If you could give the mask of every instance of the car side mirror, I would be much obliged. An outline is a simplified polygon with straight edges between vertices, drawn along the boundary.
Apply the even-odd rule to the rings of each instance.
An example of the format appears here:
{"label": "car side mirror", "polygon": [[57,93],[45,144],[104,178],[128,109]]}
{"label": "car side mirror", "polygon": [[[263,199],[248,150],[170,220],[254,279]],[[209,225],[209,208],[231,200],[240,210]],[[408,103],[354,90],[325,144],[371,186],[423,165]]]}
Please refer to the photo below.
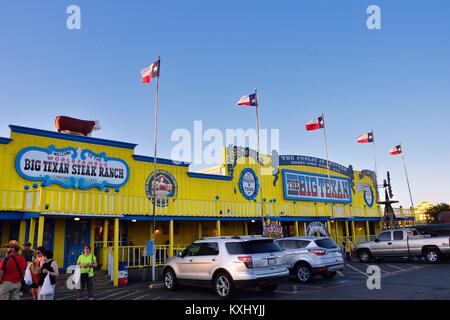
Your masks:
{"label": "car side mirror", "polygon": [[373,241],[377,243],[381,241],[377,238]]}
{"label": "car side mirror", "polygon": [[182,257],[183,252],[182,254],[182,252],[178,252],[177,255],[177,257]]}

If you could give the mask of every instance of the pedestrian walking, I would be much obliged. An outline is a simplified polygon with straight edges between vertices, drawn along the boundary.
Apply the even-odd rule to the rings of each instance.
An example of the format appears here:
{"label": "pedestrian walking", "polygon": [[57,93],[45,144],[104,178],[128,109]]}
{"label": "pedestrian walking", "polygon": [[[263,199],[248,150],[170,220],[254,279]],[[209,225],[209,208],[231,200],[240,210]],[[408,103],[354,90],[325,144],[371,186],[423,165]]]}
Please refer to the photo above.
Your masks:
{"label": "pedestrian walking", "polygon": [[39,247],[35,250],[34,254],[35,256],[33,261],[28,267],[30,270],[32,278],[32,283],[30,287],[30,289],[32,296],[33,300],[38,300],[38,283],[40,279],[41,269],[45,259],[45,251],[46,251],[44,247]]}
{"label": "pedestrian walking", "polygon": [[77,300],[81,300],[84,289],[87,287],[89,301],[94,299],[93,291],[94,293],[94,267],[97,267],[97,260],[95,256],[91,251],[91,248],[89,244],[85,244],[83,248],[83,254],[78,257],[77,264],[81,269],[81,274],[80,279],[81,285],[79,290],[78,288]]}
{"label": "pedestrian walking", "polygon": [[348,263],[352,262],[352,261],[347,245],[345,240],[343,240],[341,244],[341,248],[342,256],[346,258],[346,260]]}
{"label": "pedestrian walking", "polygon": [[25,259],[27,263],[29,263],[33,262],[34,258],[34,252],[31,248],[31,244],[32,243],[28,242],[24,244],[24,247],[21,253],[21,254]]}
{"label": "pedestrian walking", "polygon": [[27,265],[24,257],[18,254],[21,247],[18,241],[14,240],[10,240],[9,243],[4,245],[3,247],[7,248],[7,256],[0,261],[0,300],[20,300],[20,292],[22,285],[22,281],[24,277],[24,273]]}
{"label": "pedestrian walking", "polygon": [[[38,300],[53,300],[56,286],[56,279],[59,275],[57,262],[53,258],[53,251],[46,251],[41,269],[40,276],[38,283]],[[51,285],[53,290],[53,294],[49,295],[41,295],[40,293],[46,277],[49,275]]]}

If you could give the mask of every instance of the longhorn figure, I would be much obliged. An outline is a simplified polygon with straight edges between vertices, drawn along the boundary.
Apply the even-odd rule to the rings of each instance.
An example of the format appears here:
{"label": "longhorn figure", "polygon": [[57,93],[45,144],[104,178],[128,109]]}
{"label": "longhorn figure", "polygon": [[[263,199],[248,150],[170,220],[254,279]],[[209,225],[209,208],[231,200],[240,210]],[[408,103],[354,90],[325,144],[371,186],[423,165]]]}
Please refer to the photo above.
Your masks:
{"label": "longhorn figure", "polygon": [[65,116],[57,116],[55,120],[55,127],[58,132],[62,132],[70,134],[78,135],[83,136],[91,136],[93,130],[99,130],[101,129],[99,121],[90,121],[73,118]]}

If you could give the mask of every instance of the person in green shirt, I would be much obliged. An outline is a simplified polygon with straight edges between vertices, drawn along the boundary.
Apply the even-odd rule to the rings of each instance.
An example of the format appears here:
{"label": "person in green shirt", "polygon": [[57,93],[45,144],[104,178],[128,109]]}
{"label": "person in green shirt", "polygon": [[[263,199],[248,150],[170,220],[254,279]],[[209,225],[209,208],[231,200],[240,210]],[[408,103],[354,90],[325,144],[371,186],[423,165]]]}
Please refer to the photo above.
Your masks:
{"label": "person in green shirt", "polygon": [[89,301],[94,299],[93,295],[94,287],[94,268],[97,267],[97,261],[95,255],[91,252],[91,248],[89,244],[85,244],[83,247],[83,254],[78,257],[77,264],[81,269],[81,280],[80,278],[81,283],[80,287],[81,287],[78,291],[77,300],[81,300],[83,291],[87,285]]}

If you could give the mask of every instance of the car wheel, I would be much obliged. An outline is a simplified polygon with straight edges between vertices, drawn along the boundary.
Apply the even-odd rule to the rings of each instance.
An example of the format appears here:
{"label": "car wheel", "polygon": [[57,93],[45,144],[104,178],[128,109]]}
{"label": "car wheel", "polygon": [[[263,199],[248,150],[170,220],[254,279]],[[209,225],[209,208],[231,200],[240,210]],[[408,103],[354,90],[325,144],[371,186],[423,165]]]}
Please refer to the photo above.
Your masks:
{"label": "car wheel", "polygon": [[363,263],[369,263],[372,259],[371,255],[369,250],[363,249],[365,250],[362,250],[358,251],[358,259]]}
{"label": "car wheel", "polygon": [[175,273],[172,269],[169,269],[165,271],[163,276],[165,288],[170,291],[172,291],[176,289],[178,285]]}
{"label": "car wheel", "polygon": [[299,281],[302,283],[306,283],[310,282],[313,276],[311,267],[307,264],[305,263],[301,263],[297,265],[295,273],[298,281]]}
{"label": "car wheel", "polygon": [[439,250],[440,249],[436,249],[432,248],[431,249],[427,249],[424,253],[424,256],[427,262],[431,264],[433,264],[438,263],[441,259],[441,254]]}
{"label": "car wheel", "polygon": [[335,277],[337,273],[338,272],[325,272],[327,273],[323,273],[322,276],[325,279],[331,279]]}
{"label": "car wheel", "polygon": [[216,295],[223,299],[226,299],[230,297],[233,291],[233,282],[231,278],[228,274],[224,273],[220,273],[215,277],[214,282],[214,288]]}
{"label": "car wheel", "polygon": [[270,285],[267,285],[259,287],[260,290],[264,293],[271,293],[277,289],[278,285],[274,284]]}

